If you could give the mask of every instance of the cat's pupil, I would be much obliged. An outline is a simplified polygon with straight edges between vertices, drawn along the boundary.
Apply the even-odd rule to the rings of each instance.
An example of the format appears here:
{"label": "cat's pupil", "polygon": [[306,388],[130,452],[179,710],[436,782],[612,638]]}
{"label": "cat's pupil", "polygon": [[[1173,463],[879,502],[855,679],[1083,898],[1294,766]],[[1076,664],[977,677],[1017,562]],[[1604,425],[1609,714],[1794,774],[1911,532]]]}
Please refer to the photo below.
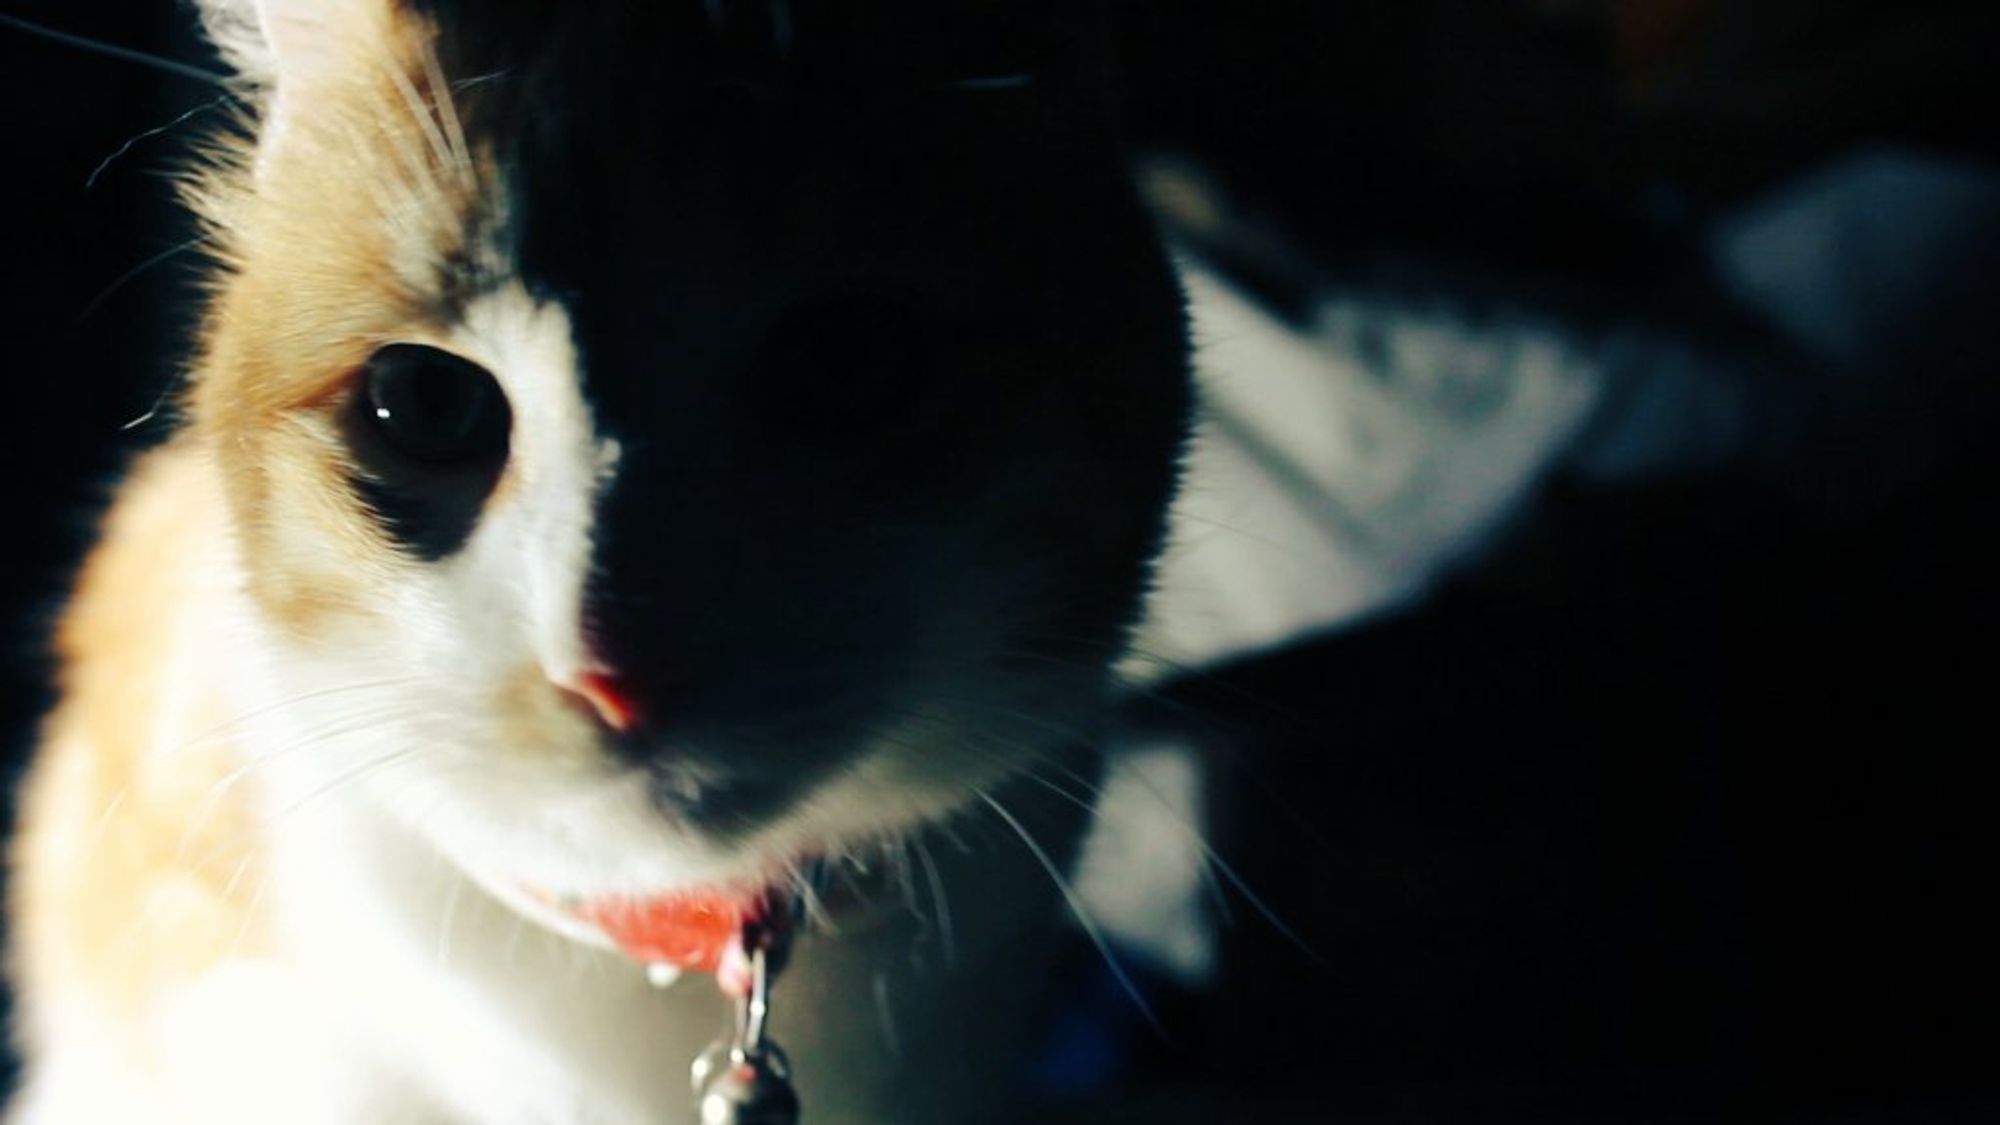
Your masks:
{"label": "cat's pupil", "polygon": [[398,344],[380,349],[368,362],[366,388],[369,412],[394,450],[417,461],[452,466],[504,456],[509,420],[507,402],[489,373],[466,360],[434,348]]}

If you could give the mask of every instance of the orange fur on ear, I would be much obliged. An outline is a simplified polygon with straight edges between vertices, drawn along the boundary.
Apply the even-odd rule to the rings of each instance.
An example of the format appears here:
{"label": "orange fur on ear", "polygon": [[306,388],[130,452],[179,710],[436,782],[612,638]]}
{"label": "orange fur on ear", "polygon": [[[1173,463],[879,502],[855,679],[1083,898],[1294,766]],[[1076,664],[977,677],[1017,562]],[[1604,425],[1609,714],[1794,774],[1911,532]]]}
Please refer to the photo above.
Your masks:
{"label": "orange fur on ear", "polygon": [[[220,265],[190,394],[190,424],[214,452],[241,542],[249,587],[273,620],[304,633],[331,611],[357,604],[355,584],[394,562],[392,551],[351,494],[348,457],[332,420],[362,363],[382,342],[436,340],[449,313],[447,265],[464,257],[491,164],[469,149],[432,53],[433,28],[411,16],[392,21],[347,14],[339,20],[296,14],[290,32],[303,41],[314,29],[335,36],[335,45],[310,48],[311,59],[288,68],[285,36],[276,35],[278,97],[249,136],[216,146],[187,191]],[[320,57],[333,51],[344,57],[336,68]],[[284,104],[288,82],[300,96]]]}

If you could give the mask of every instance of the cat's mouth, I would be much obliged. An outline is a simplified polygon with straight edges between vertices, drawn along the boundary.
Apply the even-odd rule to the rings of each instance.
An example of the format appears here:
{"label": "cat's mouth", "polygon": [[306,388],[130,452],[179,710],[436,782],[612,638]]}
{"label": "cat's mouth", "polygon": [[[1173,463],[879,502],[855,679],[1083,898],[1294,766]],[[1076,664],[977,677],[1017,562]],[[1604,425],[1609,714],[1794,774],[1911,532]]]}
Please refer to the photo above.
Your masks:
{"label": "cat's mouth", "polygon": [[[817,861],[801,865],[808,872],[762,882],[747,881],[658,892],[581,895],[555,892],[525,883],[486,883],[493,894],[521,914],[555,932],[583,944],[618,952],[646,969],[656,983],[667,983],[687,972],[714,974],[725,993],[736,994],[749,986],[749,947],[785,949],[798,931],[813,928],[845,935],[887,917],[884,907],[903,901],[891,888],[895,880],[886,866],[856,866],[850,861]],[[838,878],[824,874],[839,866]]]}
{"label": "cat's mouth", "polygon": [[746,994],[751,982],[750,949],[759,948],[782,950],[788,947],[801,912],[795,897],[774,886],[757,888],[718,888],[649,896],[619,896],[555,901],[555,908],[600,935],[611,947],[644,966],[657,984],[688,971],[714,974],[725,994]]}
{"label": "cat's mouth", "polygon": [[715,973],[727,990],[748,964],[743,954],[746,945],[762,940],[788,941],[801,914],[793,894],[774,884],[744,884],[682,889],[656,894],[614,894],[586,896],[554,892],[526,883],[481,880],[492,894],[519,913],[550,930],[580,943],[617,952],[644,967],[657,982],[665,983],[686,972]]}

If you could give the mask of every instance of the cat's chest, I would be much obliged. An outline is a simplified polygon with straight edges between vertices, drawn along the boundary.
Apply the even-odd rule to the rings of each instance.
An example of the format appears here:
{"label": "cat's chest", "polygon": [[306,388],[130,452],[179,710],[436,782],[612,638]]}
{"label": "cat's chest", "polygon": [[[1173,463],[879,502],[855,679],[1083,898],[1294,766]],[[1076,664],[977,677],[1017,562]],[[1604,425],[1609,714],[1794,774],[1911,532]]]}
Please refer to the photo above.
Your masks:
{"label": "cat's chest", "polygon": [[687,1065],[726,1022],[727,1010],[713,988],[693,979],[667,989],[654,988],[630,962],[550,934],[498,903],[441,860],[410,857],[392,827],[329,813],[315,823],[293,826],[279,849],[278,868],[290,876],[290,887],[274,892],[289,972],[326,1025],[338,1029],[339,1050],[368,1071],[389,1120],[606,1125],[692,1121]]}
{"label": "cat's chest", "polygon": [[[652,986],[639,966],[547,932],[502,905],[443,862],[413,864],[393,838],[328,815],[316,840],[293,840],[279,855],[300,890],[276,901],[299,981],[373,1077],[391,1120],[599,1125],[695,1122],[689,1065],[730,1027],[731,1012],[709,976],[691,975],[664,989]],[[984,1120],[985,1104],[1015,1079],[1001,1060],[1017,1059],[1054,917],[1047,878],[1015,840],[975,833],[965,850],[938,846],[926,858],[937,879],[885,880],[871,903],[840,907],[800,941],[774,990],[771,1032],[791,1057],[810,1121],[886,1125]]]}

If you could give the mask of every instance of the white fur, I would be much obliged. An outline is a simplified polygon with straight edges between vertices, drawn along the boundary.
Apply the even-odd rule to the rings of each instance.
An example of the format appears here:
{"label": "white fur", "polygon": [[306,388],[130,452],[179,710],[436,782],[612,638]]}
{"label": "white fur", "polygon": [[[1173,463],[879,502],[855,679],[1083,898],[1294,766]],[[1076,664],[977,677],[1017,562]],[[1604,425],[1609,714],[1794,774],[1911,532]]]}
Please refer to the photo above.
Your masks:
{"label": "white fur", "polygon": [[[507,480],[464,550],[442,565],[410,564],[390,577],[395,601],[300,643],[263,623],[226,543],[178,620],[198,642],[182,671],[225,684],[245,771],[228,782],[253,798],[270,848],[257,900],[275,921],[276,954],[233,959],[156,1002],[151,1027],[62,1037],[68,1050],[45,1059],[20,1120],[45,1125],[127,1119],[233,1125],[410,1122],[503,1125],[664,1125],[693,1121],[686,1066],[726,1024],[726,1008],[705,976],[660,992],[637,965],[536,926],[488,891],[523,884],[569,893],[649,893],[758,872],[805,850],[837,850],[946,813],[999,768],[966,760],[943,771],[887,745],[747,846],[723,849],[677,827],[651,804],[639,778],[611,762],[586,716],[553,708],[537,742],[495,718],[495,702],[526,666],[558,684],[588,664],[578,623],[597,493],[616,469],[616,449],[598,437],[580,393],[567,316],[512,286],[476,300],[446,344],[493,370],[517,417]],[[832,932],[806,937],[778,992],[774,1030],[793,1055],[814,1125],[933,1125],[972,1118],[979,1073],[1012,1058],[1040,948],[1050,929],[1052,888],[1027,851],[989,819],[981,847],[936,849],[949,906],[910,891],[867,920],[834,915]],[[1028,817],[1060,841],[1076,831],[1079,813],[1059,802]],[[165,767],[186,743],[185,731],[163,726],[153,751]],[[947,911],[956,947],[939,947]]]}
{"label": "white fur", "polygon": [[[679,838],[603,765],[508,762],[508,748],[474,739],[478,715],[450,708],[471,701],[481,644],[533,637],[531,582],[468,599],[491,617],[487,636],[449,644],[459,696],[397,678],[452,629],[451,597],[409,597],[410,627],[323,637],[308,653],[276,638],[251,607],[225,550],[179,619],[205,639],[184,667],[230,685],[249,769],[240,782],[254,793],[270,848],[257,899],[276,924],[275,952],[233,959],[157,1000],[147,1027],[73,1028],[39,1064],[17,1120],[32,1125],[135,1121],[220,1125],[693,1125],[686,1066],[726,1024],[726,1007],[705,976],[656,991],[636,964],[545,931],[503,905],[454,856],[566,887],[677,885],[732,866]],[[834,915],[830,931],[807,935],[779,986],[773,1032],[791,1050],[814,1125],[933,1125],[973,1119],[978,1072],[1012,1058],[1052,919],[1049,882],[1020,845],[989,822],[965,825],[966,847],[935,850],[948,907],[911,879],[869,915]],[[1022,813],[1058,840],[1077,829],[1078,811],[1062,805]],[[443,718],[358,726],[356,718],[400,705]],[[152,751],[167,767],[188,741],[165,731]],[[448,753],[367,766],[414,745]],[[939,919],[949,912],[954,942],[946,949]],[[538,313],[514,325],[560,323]]]}
{"label": "white fur", "polygon": [[[868,748],[788,815],[726,847],[677,824],[654,807],[642,777],[605,753],[599,729],[558,690],[591,668],[580,622],[598,498],[620,461],[586,406],[567,313],[510,284],[476,297],[439,344],[483,364],[502,385],[516,418],[506,475],[463,550],[435,565],[383,556],[364,584],[368,601],[302,640],[264,621],[226,541],[178,620],[196,644],[180,670],[221,689],[238,720],[227,732],[243,766],[213,796],[252,801],[269,845],[256,902],[275,922],[274,952],[234,958],[156,1001],[146,1026],[71,1030],[38,1062],[19,1120],[46,1125],[122,1120],[228,1125],[390,1123],[661,1125],[692,1121],[686,1066],[726,1023],[723,1003],[700,977],[658,992],[637,965],[535,926],[490,892],[525,885],[567,895],[648,894],[773,873],[803,855],[844,852],[952,815],[1008,772],[996,753],[961,751],[934,715]],[[773,1030],[792,1052],[813,1125],[936,1125],[973,1118],[972,1093],[1012,1058],[1051,917],[1052,886],[1028,850],[989,816],[971,820],[994,839],[937,851],[957,948],[939,948],[945,904],[918,894],[863,922],[834,916],[835,931],[807,937],[780,985]],[[271,99],[260,140],[268,153],[340,33],[326,21],[356,6],[289,0],[204,0],[204,17],[226,50]],[[1059,800],[1021,814],[1056,851],[1078,829],[1078,810]],[[188,738],[184,721],[165,714],[153,750],[167,769]]]}
{"label": "white fur", "polygon": [[293,126],[299,105],[309,102],[313,85],[338,70],[344,59],[344,49],[358,45],[361,39],[354,25],[374,11],[370,4],[327,0],[197,0],[206,31],[228,63],[251,88],[260,104],[259,167]]}

